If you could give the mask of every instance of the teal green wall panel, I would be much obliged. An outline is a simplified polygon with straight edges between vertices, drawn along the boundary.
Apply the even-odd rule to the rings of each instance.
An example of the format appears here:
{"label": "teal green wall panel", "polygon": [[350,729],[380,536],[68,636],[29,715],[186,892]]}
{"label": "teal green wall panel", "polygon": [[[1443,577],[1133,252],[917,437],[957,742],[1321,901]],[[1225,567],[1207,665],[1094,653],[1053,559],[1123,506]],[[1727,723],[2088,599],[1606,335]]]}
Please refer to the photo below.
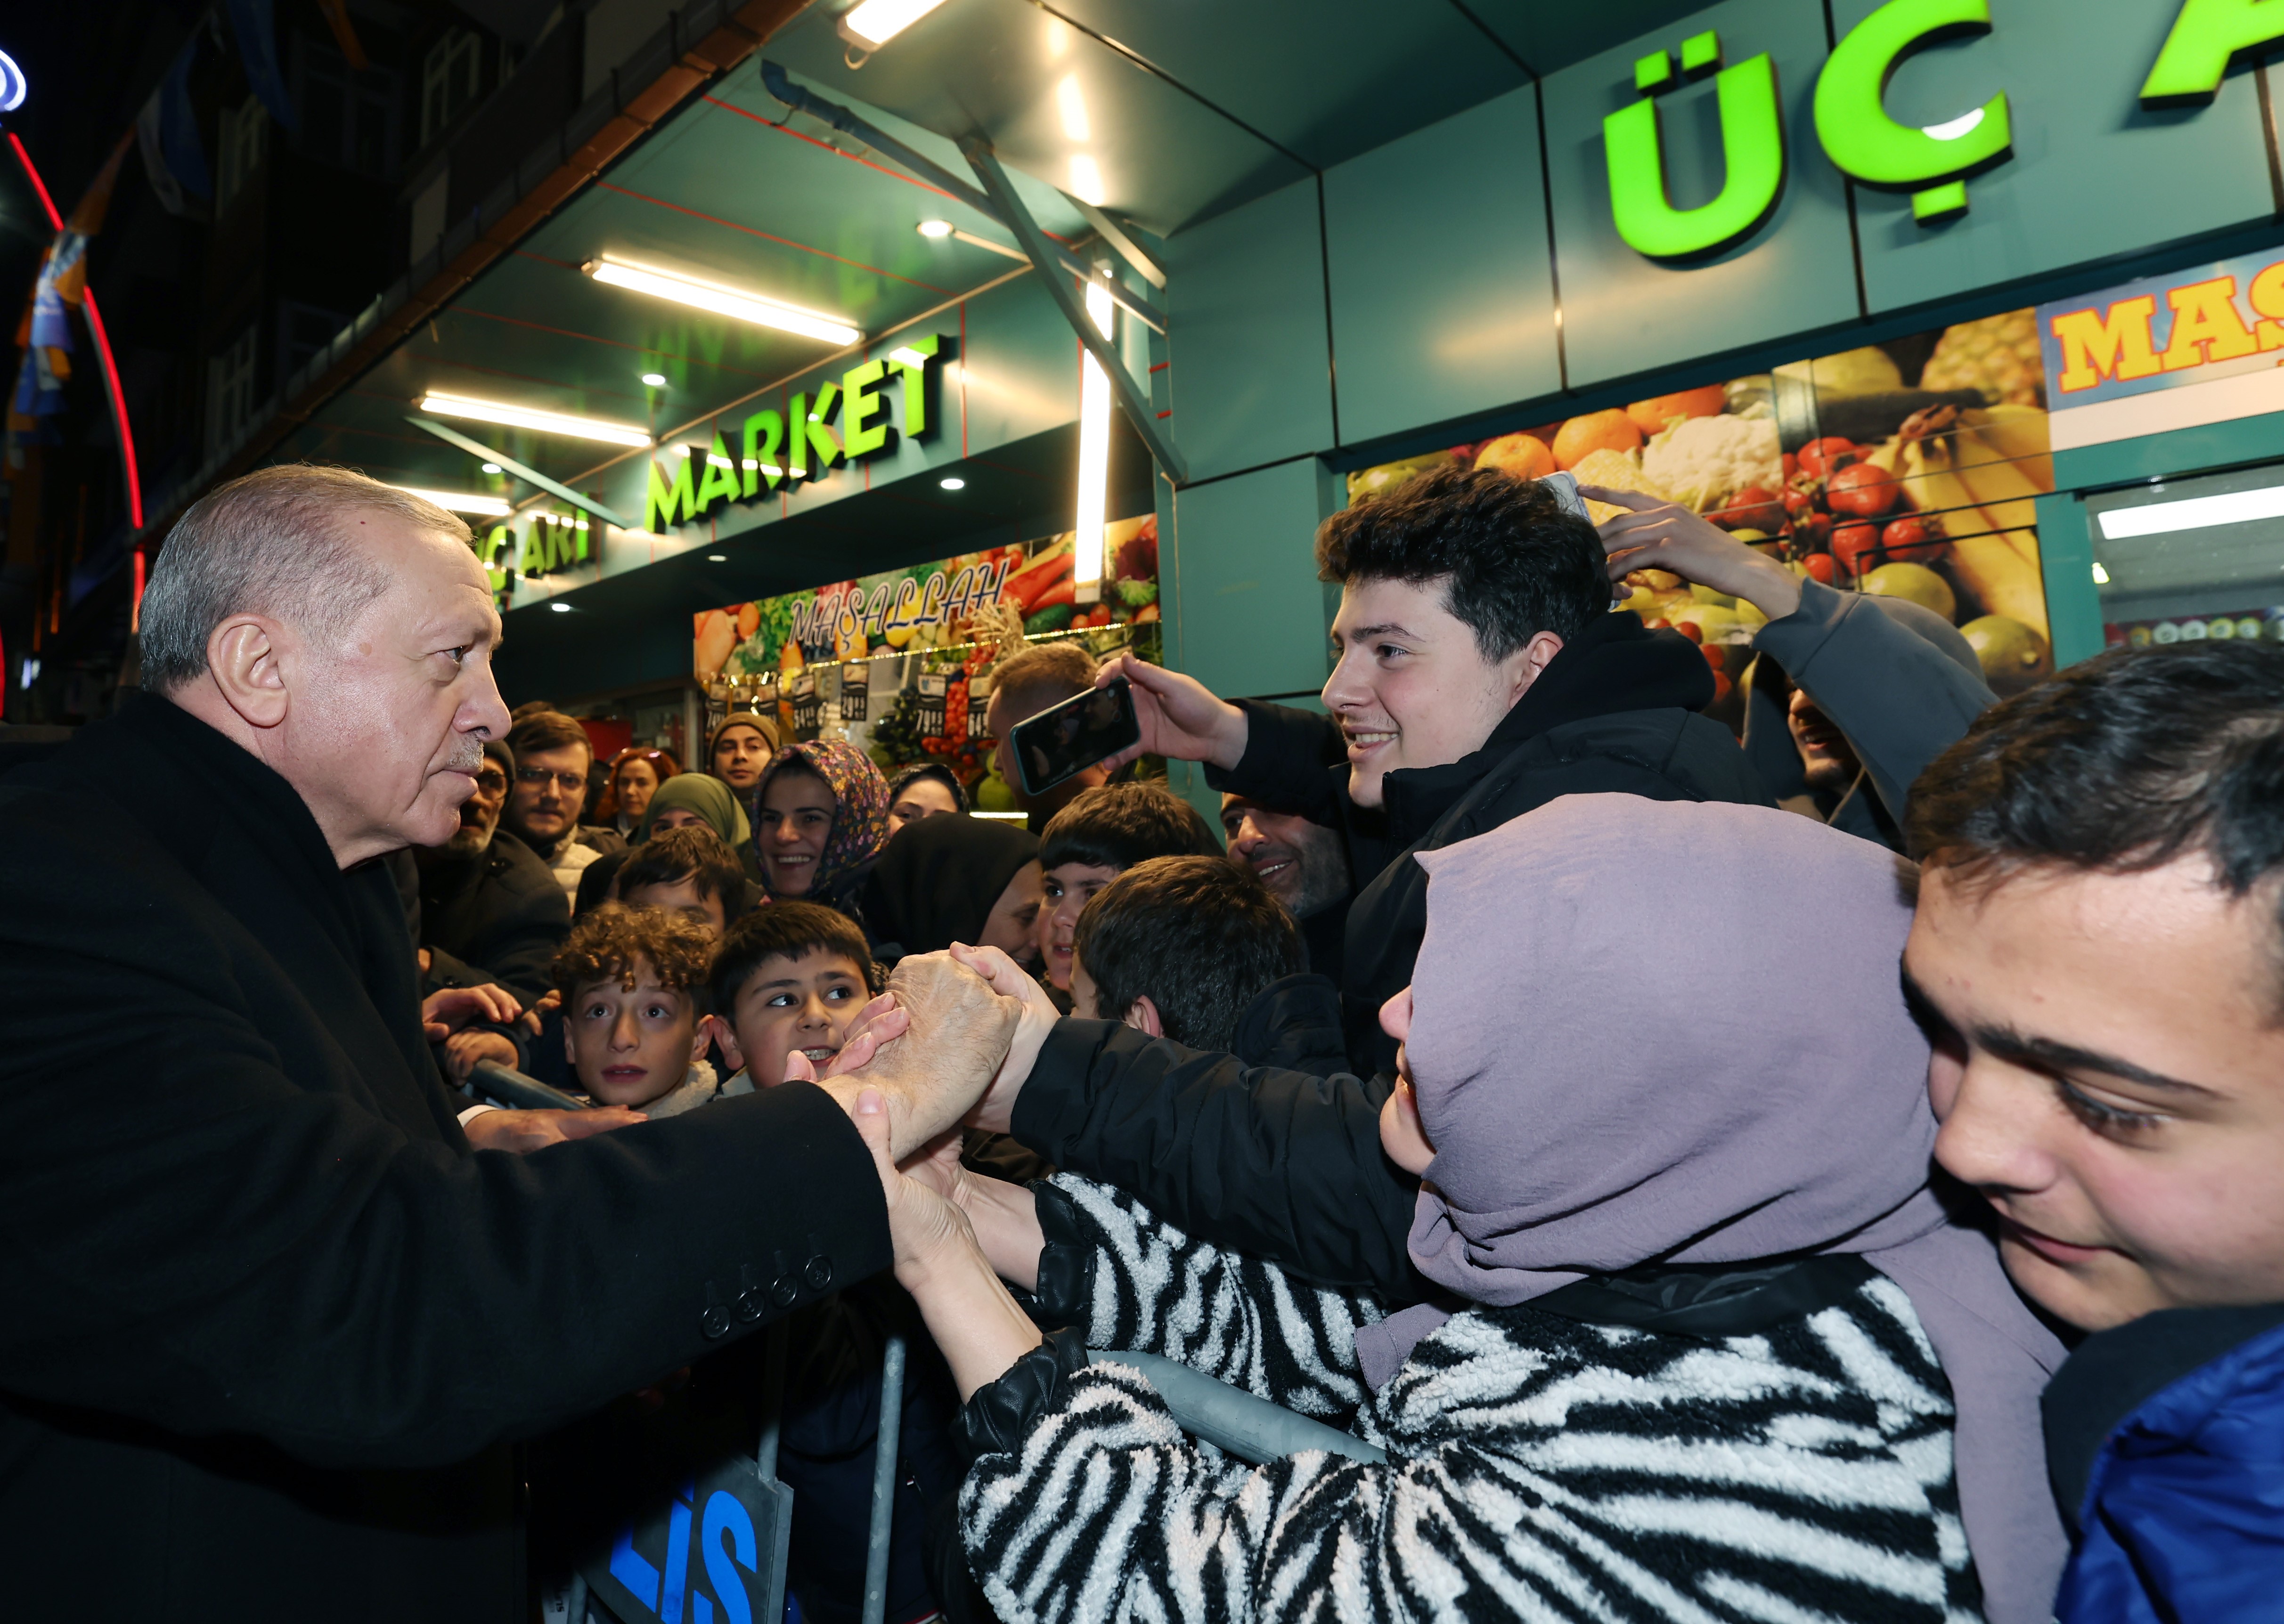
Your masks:
{"label": "teal green wall panel", "polygon": [[1171,428],[1194,480],[1331,448],[1334,441],[1318,181],[1312,178],[1282,189],[1171,238],[1166,243]]}
{"label": "teal green wall panel", "polygon": [[1330,487],[1317,459],[1309,457],[1183,489],[1174,496],[1174,546],[1161,553],[1162,592],[1173,601],[1168,621],[1168,661],[1227,698],[1316,691],[1327,676],[1325,599],[1313,562],[1313,530],[1329,509]]}
{"label": "teal green wall panel", "polygon": [[[1731,0],[1548,77],[1544,83],[1549,166],[1569,386],[1578,389],[1842,323],[1859,315],[1844,183],[1817,146],[1811,111],[1816,76],[1826,53],[1823,11],[1817,0]],[[1635,100],[1634,60],[1660,46],[1677,55],[1683,40],[1708,28],[1717,29],[1728,64],[1768,52],[1774,62],[1789,160],[1787,183],[1768,217],[1740,243],[1703,261],[1654,262],[1626,245],[1613,224],[1603,135],[1604,117]],[[1678,209],[1701,205],[1719,192],[1724,173],[1713,87],[1709,79],[1661,96],[1668,198]]]}
{"label": "teal green wall panel", "polygon": [[2056,668],[2100,653],[2104,646],[2103,617],[2099,591],[2092,574],[2093,558],[2089,530],[2081,499],[2073,493],[2065,491],[2036,499],[2039,558],[2048,616],[2050,639]]}
{"label": "teal green wall panel", "polygon": [[[2168,4],[2089,4],[2087,0],[2005,0],[1989,32],[1936,43],[1903,60],[1890,82],[1884,105],[1897,122],[1919,128],[1956,118],[2005,90],[2014,137],[2012,156],[1967,181],[1968,212],[1933,227],[1915,223],[1907,193],[1858,187],[1857,202],[1866,296],[1873,313],[1899,309],[2264,220],[2276,212],[2257,87],[2249,66],[2232,73],[2210,106],[2144,111],[2136,95],[2179,7]],[[1877,8],[1878,0],[1834,0],[1834,22],[1843,33]]]}
{"label": "teal green wall panel", "polygon": [[2284,412],[2264,414],[2054,453],[2054,477],[2059,488],[2082,490],[2136,480],[2163,478],[2284,457]]}
{"label": "teal green wall panel", "polygon": [[1535,90],[1526,86],[1329,169],[1325,176],[1326,230],[1341,437],[1351,444],[1555,393],[1561,387]]}

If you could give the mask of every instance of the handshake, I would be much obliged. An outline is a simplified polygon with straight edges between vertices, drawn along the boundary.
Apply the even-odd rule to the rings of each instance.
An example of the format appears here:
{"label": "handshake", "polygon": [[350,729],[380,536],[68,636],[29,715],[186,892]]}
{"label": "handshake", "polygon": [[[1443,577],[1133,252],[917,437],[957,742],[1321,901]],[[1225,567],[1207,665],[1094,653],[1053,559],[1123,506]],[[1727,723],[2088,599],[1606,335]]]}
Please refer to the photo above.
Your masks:
{"label": "handshake", "polygon": [[907,956],[891,972],[886,992],[862,1011],[821,1077],[797,1050],[790,1057],[786,1080],[816,1081],[856,1117],[886,1114],[888,1154],[899,1163],[919,1154],[964,1120],[989,1131],[1006,1132],[1014,1101],[1059,1014],[1042,988],[1001,949],[956,945],[948,951]]}

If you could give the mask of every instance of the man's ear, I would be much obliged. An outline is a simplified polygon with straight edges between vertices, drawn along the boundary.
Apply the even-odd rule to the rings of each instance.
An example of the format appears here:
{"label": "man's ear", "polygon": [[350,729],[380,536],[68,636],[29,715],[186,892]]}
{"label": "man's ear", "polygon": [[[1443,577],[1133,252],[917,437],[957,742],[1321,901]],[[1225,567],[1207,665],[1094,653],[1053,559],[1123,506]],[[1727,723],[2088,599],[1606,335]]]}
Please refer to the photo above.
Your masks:
{"label": "man's ear", "polygon": [[1144,1032],[1153,1039],[1164,1036],[1163,1027],[1160,1013],[1152,999],[1145,995],[1138,996],[1129,1007],[1122,1017],[1123,1024]]}
{"label": "man's ear", "polygon": [[1542,630],[1535,635],[1504,662],[1509,669],[1511,685],[1509,707],[1517,702],[1564,647],[1563,640],[1553,631]]}
{"label": "man's ear", "polygon": [[209,677],[226,702],[249,725],[267,730],[284,722],[288,710],[288,689],[281,662],[285,639],[281,627],[265,618],[247,613],[229,616],[209,636],[207,646]]}
{"label": "man's ear", "polygon": [[575,1066],[577,1058],[574,1039],[573,1025],[567,1010],[561,1024],[566,1063]]}
{"label": "man's ear", "polygon": [[725,1060],[733,1071],[747,1069],[747,1065],[730,1023],[716,1014],[710,1013],[701,1019],[700,1036],[701,1042],[708,1035],[721,1049]]}

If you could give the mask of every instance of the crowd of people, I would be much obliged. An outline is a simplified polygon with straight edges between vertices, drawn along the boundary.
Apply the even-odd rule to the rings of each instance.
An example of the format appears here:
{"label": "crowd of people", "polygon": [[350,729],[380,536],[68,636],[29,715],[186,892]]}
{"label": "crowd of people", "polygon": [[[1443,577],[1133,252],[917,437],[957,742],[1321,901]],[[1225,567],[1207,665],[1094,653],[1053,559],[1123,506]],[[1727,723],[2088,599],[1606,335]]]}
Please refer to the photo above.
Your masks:
{"label": "crowd of people", "polygon": [[[531,1573],[554,1618],[593,1542],[769,1424],[794,1500],[789,1587],[803,1618],[859,1618],[887,1340],[908,1340],[886,1614],[893,1621],[1502,1618],[2035,1623],[2264,1617],[2284,1571],[2284,651],[2250,642],[2110,652],[2002,704],[1952,628],[1905,605],[1805,579],[1679,506],[1590,487],[1619,513],[1596,528],[1529,479],[1437,467],[1325,521],[1315,558],[1341,597],[1321,709],[1222,698],[1179,672],[1055,642],[1002,660],[986,714],[1000,750],[1025,716],[1119,677],[1131,683],[1142,740],[996,821],[938,764],[884,771],[848,741],[787,739],[772,714],[729,714],[693,770],[648,747],[597,764],[580,723],[542,704],[467,736],[469,795],[411,850],[372,847],[410,930],[400,968],[465,1143],[565,1167],[598,1143],[659,1146],[673,1177],[698,1180],[773,1100],[794,1160],[849,1170],[833,1134],[854,1128],[879,1215],[844,1217],[812,1181],[774,1261],[708,1263],[702,1341],[590,1372],[585,1394],[526,1420]],[[1653,566],[1761,609],[1742,738],[1708,717],[1716,683],[1700,650],[1612,606],[1614,582]],[[1130,1353],[1168,1358],[1351,1437],[1255,1464],[1193,1434]],[[588,1102],[572,1122],[477,1099],[485,1061],[524,1071]],[[763,1416],[755,1327],[782,1318],[791,1362],[781,1409]],[[1220,823],[1152,776],[1163,760],[1200,763]],[[625,1219],[640,1192],[606,1167],[589,1194]],[[176,658],[239,705],[237,667]]]}

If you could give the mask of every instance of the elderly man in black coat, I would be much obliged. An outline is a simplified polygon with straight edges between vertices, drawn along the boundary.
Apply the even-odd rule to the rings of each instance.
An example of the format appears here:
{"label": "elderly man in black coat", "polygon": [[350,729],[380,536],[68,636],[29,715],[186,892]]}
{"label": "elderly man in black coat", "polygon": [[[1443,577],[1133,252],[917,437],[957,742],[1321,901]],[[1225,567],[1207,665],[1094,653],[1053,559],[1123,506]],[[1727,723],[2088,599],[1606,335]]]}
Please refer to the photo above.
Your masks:
{"label": "elderly man in black coat", "polygon": [[[12,1120],[0,1144],[0,1615],[27,1620],[520,1620],[526,1613],[508,1441],[558,1425],[889,1262],[880,1186],[849,1113],[886,1108],[900,1155],[945,1128],[917,1088],[916,1046],[891,1042],[867,1098],[856,1076],[786,1085],[657,1123],[624,1113],[489,1113],[463,1124],[430,1057],[429,1039],[489,1006],[481,988],[422,1001],[387,853],[445,840],[507,715],[488,667],[501,627],[463,524],[426,503],[344,471],[282,466],[223,486],[185,515],[158,559],[142,614],[145,693],[55,757],[0,780],[0,1081]],[[980,983],[941,959],[901,972],[907,1003],[995,1002]],[[154,768],[184,791],[157,808],[146,792]],[[984,1046],[1005,1053],[1012,1011]]]}

